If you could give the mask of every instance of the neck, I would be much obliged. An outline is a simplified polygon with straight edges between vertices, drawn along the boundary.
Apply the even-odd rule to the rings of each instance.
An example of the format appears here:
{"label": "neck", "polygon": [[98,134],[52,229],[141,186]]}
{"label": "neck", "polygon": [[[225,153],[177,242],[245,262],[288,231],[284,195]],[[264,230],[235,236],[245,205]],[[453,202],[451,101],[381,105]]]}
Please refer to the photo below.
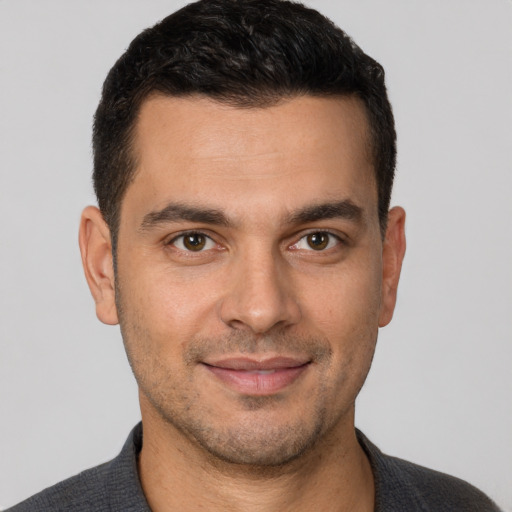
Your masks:
{"label": "neck", "polygon": [[139,459],[139,473],[144,493],[153,512],[165,512],[173,510],[190,511],[205,509],[211,511],[242,511],[251,510],[257,512],[292,511],[297,512],[314,510],[364,512],[374,511],[374,489],[373,476],[368,460],[356,438],[352,410],[350,423],[344,428],[339,427],[327,434],[309,451],[286,465],[275,467],[258,467],[228,463],[214,458],[180,432],[160,419],[143,414],[144,433],[143,446]]}

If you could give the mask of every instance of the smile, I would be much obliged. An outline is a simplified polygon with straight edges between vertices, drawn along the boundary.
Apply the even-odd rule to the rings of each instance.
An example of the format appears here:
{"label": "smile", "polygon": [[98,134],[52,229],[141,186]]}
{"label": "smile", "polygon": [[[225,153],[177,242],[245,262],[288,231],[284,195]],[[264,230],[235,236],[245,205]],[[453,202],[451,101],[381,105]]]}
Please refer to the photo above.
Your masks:
{"label": "smile", "polygon": [[203,363],[204,367],[219,381],[237,393],[245,395],[260,396],[272,395],[283,390],[294,383],[309,367],[311,362],[292,358],[278,357],[261,361],[243,358],[226,359],[212,363]]}

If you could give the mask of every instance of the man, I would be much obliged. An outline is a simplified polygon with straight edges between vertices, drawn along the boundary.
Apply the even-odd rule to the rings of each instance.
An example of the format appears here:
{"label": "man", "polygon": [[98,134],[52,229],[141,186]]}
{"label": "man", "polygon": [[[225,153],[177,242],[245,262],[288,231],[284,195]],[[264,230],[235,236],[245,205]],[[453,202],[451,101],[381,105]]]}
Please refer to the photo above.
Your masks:
{"label": "man", "polygon": [[142,423],[134,429],[119,457],[40,493],[11,510],[260,510],[264,511],[337,510],[363,511],[412,510],[498,510],[488,498],[465,482],[384,455],[354,427],[354,403],[372,362],[378,329],[391,321],[405,245],[403,209],[389,207],[395,162],[395,131],[381,66],[362,52],[345,34],[312,9],[276,0],[214,0],[193,3],[137,37],[108,75],[94,125],[94,182],[100,208],[85,208],[80,228],[80,243],[85,272],[101,322],[120,325],[128,357],[139,386]]}

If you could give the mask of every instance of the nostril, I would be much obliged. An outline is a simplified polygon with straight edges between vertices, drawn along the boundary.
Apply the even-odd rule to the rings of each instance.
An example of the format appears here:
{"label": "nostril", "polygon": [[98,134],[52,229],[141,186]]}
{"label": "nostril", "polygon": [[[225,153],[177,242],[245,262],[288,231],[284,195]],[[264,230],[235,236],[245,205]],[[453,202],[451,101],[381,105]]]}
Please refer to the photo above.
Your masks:
{"label": "nostril", "polygon": [[255,304],[245,304],[240,300],[226,299],[221,306],[221,318],[224,323],[233,329],[240,330],[247,330],[257,334],[263,334],[276,328],[282,328],[298,322],[301,316],[300,311],[297,304],[289,298],[285,299],[257,307]]}

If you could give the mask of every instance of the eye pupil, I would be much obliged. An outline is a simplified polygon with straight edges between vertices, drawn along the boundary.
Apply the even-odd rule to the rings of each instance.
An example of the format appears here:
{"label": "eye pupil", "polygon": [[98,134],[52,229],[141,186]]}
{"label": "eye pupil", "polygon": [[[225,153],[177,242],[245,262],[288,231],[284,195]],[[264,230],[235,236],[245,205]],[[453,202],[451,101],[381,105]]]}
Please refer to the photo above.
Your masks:
{"label": "eye pupil", "polygon": [[310,247],[315,250],[322,250],[326,248],[329,242],[329,237],[327,233],[323,233],[319,232],[320,233],[312,233],[307,236],[307,242]]}
{"label": "eye pupil", "polygon": [[206,243],[206,237],[200,234],[189,234],[184,237],[183,243],[185,247],[189,250],[194,251],[199,251],[203,249]]}

